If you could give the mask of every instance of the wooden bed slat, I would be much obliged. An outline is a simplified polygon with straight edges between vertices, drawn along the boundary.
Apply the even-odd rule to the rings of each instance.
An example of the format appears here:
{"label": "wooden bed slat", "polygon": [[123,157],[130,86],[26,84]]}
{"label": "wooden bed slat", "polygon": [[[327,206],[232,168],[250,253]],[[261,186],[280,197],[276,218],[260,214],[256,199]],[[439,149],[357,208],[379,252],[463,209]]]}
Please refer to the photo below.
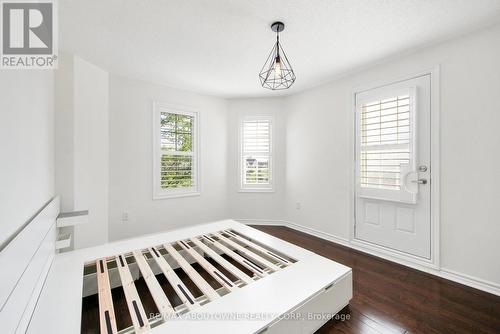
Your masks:
{"label": "wooden bed slat", "polygon": [[150,327],[147,316],[135,286],[134,281],[124,255],[123,254],[116,256],[116,261],[125,296],[128,308],[132,322],[134,327],[135,333],[141,333],[150,329]]}
{"label": "wooden bed slat", "polygon": [[[254,241],[236,228],[225,226],[206,234],[196,236],[184,235],[183,239],[174,239],[168,243],[119,254],[108,258],[112,264],[116,263],[130,320],[128,327],[118,332],[117,321],[118,319],[114,309],[111,285],[115,286],[116,277],[109,275],[106,257],[85,263],[85,266],[96,264],[99,311],[100,334],[118,334],[122,332],[143,334],[159,324],[174,318],[180,319],[181,314],[192,311],[196,313],[200,307],[225,295],[296,262],[288,256],[269,248],[266,243],[260,243],[258,237]],[[158,310],[160,316],[150,320],[142,302],[134,280],[136,274],[135,265],[130,266],[131,255],[134,259],[140,274],[146,284],[147,288]],[[174,308],[162,286],[160,281],[172,287],[181,302],[178,308]],[[185,282],[187,278],[179,274],[179,269],[173,270],[177,265],[183,270],[193,284],[202,292],[203,296],[195,297],[188,287],[193,288]],[[157,279],[155,273],[162,272],[169,283]],[[217,286],[211,287],[215,283],[212,278],[218,282]],[[122,315],[128,318],[127,313],[121,315],[118,311],[118,316]],[[219,285],[225,289],[220,291]]]}
{"label": "wooden bed slat", "polygon": [[253,279],[242,271],[225,259],[216,252],[201,241],[194,238],[189,239],[204,252],[217,262],[227,270],[247,284],[248,284],[254,281]]}
{"label": "wooden bed slat", "polygon": [[98,293],[99,306],[100,328],[100,332],[104,334],[108,334],[117,333],[117,327],[116,323],[109,279],[106,260],[107,259],[104,258],[96,260],[97,275]]}
{"label": "wooden bed slat", "polygon": [[223,286],[230,291],[238,290],[238,286],[236,285],[228,278],[214,266],[209,262],[199,253],[194,249],[190,247],[183,241],[176,242],[188,253],[216,280]]}
{"label": "wooden bed slat", "polygon": [[219,232],[212,233],[223,241],[229,245],[233,247],[244,255],[253,260],[264,265],[273,271],[277,271],[281,269],[280,268],[269,261],[263,258],[259,255],[244,247],[240,245],[219,233]]}
{"label": "wooden bed slat", "polygon": [[153,247],[149,249],[149,250],[158,265],[174,290],[178,296],[188,309],[188,310],[192,310],[200,306],[196,299],[171,267],[162,255]]}
{"label": "wooden bed slat", "polygon": [[234,238],[250,247],[255,249],[264,254],[266,254],[282,264],[287,266],[293,263],[289,261],[269,250],[243,237],[232,232],[233,231],[226,230],[225,233],[230,235]]}
{"label": "wooden bed slat", "polygon": [[232,258],[239,263],[259,277],[263,277],[269,275],[254,264],[249,261],[233,251],[221,243],[203,234],[202,238],[212,244],[221,251]]}
{"label": "wooden bed slat", "polygon": [[175,317],[175,312],[158,281],[155,276],[141,251],[134,251],[133,254],[139,268],[151,294],[156,305],[163,318]]}
{"label": "wooden bed slat", "polygon": [[176,260],[179,265],[196,285],[206,297],[210,300],[214,300],[220,297],[220,296],[202,277],[176,250],[172,246],[168,244],[163,245],[169,254]]}

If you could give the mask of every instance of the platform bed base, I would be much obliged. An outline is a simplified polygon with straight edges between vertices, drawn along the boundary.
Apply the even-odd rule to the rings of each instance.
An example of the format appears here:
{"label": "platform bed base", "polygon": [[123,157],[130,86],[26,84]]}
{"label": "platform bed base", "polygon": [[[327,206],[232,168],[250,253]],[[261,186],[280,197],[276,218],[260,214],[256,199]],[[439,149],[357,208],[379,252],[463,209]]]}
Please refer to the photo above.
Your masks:
{"label": "platform bed base", "polygon": [[327,321],[341,317],[336,314],[349,304],[349,301],[352,297],[352,272],[346,273],[346,275],[311,297],[307,300],[292,310],[279,317],[276,321],[258,333],[275,334],[296,334],[313,333],[323,326]]}
{"label": "platform bed base", "polygon": [[[350,268],[230,219],[139,237],[54,255],[37,281],[33,280],[37,293],[32,295],[28,304],[23,290],[15,289],[0,314],[3,323],[8,325],[8,332],[33,334],[44,333],[145,333],[149,334],[190,333],[219,334],[280,333],[293,334],[314,332],[344,307],[352,297],[352,273]],[[25,249],[29,242],[18,246],[15,241],[9,245],[14,251]],[[48,228],[54,228],[57,212],[53,212]],[[28,263],[28,272],[41,261]],[[26,274],[21,276],[20,284],[24,287]],[[19,309],[18,313],[4,311],[15,307]],[[51,235],[51,246],[55,241],[55,234]]]}
{"label": "platform bed base", "polygon": [[[88,323],[84,297],[82,317],[82,333],[95,332],[98,327],[101,333],[142,333],[166,321],[171,320],[241,288],[297,262],[290,256],[269,248],[231,229],[227,229],[177,241],[153,246],[143,249],[97,259],[86,264],[84,270],[84,296],[88,297],[93,292],[98,295],[99,315],[99,324]],[[132,322],[118,321],[111,289],[122,289],[128,311],[125,317]],[[154,311],[147,314],[140,295],[151,295],[154,302],[153,308],[147,307]],[[134,282],[140,279],[145,282],[147,290],[139,293]],[[163,285],[158,278],[160,274],[164,276]],[[96,284],[97,291],[91,291]],[[118,326],[117,322],[126,326]],[[170,288],[174,293],[168,293]]]}

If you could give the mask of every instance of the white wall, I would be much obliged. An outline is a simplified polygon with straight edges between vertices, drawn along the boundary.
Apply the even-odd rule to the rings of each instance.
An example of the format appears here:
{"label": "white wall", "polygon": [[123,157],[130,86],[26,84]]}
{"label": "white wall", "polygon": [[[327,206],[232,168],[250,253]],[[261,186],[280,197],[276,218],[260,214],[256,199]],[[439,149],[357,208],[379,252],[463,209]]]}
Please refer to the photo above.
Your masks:
{"label": "white wall", "polygon": [[[303,93],[286,98],[285,107],[287,118],[287,219],[295,223],[321,231],[342,239],[348,239],[352,212],[351,205],[353,189],[352,176],[353,145],[354,131],[351,93],[355,87],[386,79],[397,78],[441,65],[441,266],[446,269],[500,284],[500,268],[498,261],[500,238],[500,225],[496,210],[500,202],[500,182],[498,177],[500,134],[497,128],[500,121],[500,72],[499,68],[500,50],[500,26],[496,26],[414,54],[392,60],[388,63],[351,75]],[[301,202],[302,210],[295,209],[295,202]]]}
{"label": "white wall", "polygon": [[[285,120],[285,116],[283,108],[283,99],[279,98],[270,98],[266,99],[246,99],[230,100],[228,103],[228,172],[228,194],[229,216],[236,219],[251,219],[282,220],[284,217],[284,199],[286,191],[285,172],[286,135]],[[250,115],[269,115],[273,116],[274,128],[273,136],[274,148],[273,156],[274,182],[274,192],[259,193],[245,192],[238,192],[240,183],[239,164],[239,129],[241,118]]]}
{"label": "white wall", "polygon": [[1,158],[0,173],[0,244],[7,240],[13,233],[19,229],[40,209],[54,196],[54,72],[49,70],[2,70],[0,74],[0,154]]}
{"label": "white wall", "polygon": [[60,195],[61,211],[64,212],[73,211],[74,207],[74,114],[74,109],[73,105],[74,97],[74,73],[73,56],[60,52],[58,62],[58,68],[55,72],[55,189],[57,194]]}
{"label": "white wall", "polygon": [[[500,25],[412,54],[402,56],[296,95],[273,99],[224,100],[111,75],[109,85],[109,239],[114,240],[230,217],[243,219],[286,220],[348,242],[352,214],[353,176],[352,170],[354,129],[351,94],[356,87],[408,75],[441,65],[441,264],[444,269],[500,285],[500,266],[496,265],[500,240],[500,226],[494,210],[500,201],[500,183],[496,175],[500,159],[496,153],[500,144],[500,136],[496,128],[500,120],[500,101],[496,97],[500,89],[500,72],[497,67],[500,56]],[[158,200],[152,200],[152,101],[184,105],[199,109],[201,126],[201,196]],[[238,120],[242,115],[267,113],[275,115],[276,162],[275,167],[276,193],[238,193]],[[123,213],[128,213],[128,220],[123,220]]]}
{"label": "white wall", "polygon": [[84,210],[89,210],[88,224],[75,226],[73,239],[75,248],[88,247],[108,242],[108,224],[109,154],[108,150],[109,116],[108,98],[109,94],[109,82],[108,73],[100,68],[78,57],[61,52],[59,60],[59,67],[56,73],[56,191],[61,197],[61,211]]}
{"label": "white wall", "polygon": [[[112,75],[110,81],[110,186],[109,235],[111,240],[129,237],[227,218],[227,172],[226,168],[227,150],[227,104],[224,100],[200,95],[163,86],[156,85]],[[197,196],[156,200],[152,200],[152,101],[189,106],[199,110],[201,143],[200,175],[201,195]],[[128,213],[128,221],[122,221],[123,213]]]}
{"label": "white wall", "polygon": [[108,241],[109,154],[109,107],[108,103],[109,93],[109,74],[102,69],[75,56],[74,61],[74,190],[74,210],[89,210],[88,224],[75,226],[75,248],[87,247],[101,244]]}

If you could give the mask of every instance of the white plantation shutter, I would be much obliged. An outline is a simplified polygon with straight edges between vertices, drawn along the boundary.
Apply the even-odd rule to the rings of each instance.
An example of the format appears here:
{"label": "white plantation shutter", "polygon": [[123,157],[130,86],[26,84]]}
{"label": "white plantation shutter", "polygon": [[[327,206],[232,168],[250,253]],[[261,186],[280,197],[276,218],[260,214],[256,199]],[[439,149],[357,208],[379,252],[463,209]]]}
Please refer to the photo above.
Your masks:
{"label": "white plantation shutter", "polygon": [[259,117],[257,118],[245,118],[241,124],[241,155],[240,159],[241,181],[241,189],[245,190],[272,190],[272,120],[268,117]]}
{"label": "white plantation shutter", "polygon": [[402,91],[392,92],[386,92],[378,97],[374,96],[370,99],[358,102],[358,139],[358,191],[360,196],[399,201],[411,201],[413,195],[408,193],[404,187],[404,178],[413,168],[415,158],[414,137],[414,88],[409,88]]}
{"label": "white plantation shutter", "polygon": [[178,196],[189,194],[198,194],[198,188],[197,123],[197,113],[170,108],[161,104],[156,104],[154,112],[154,138],[155,142],[154,185],[154,198],[160,198]]}

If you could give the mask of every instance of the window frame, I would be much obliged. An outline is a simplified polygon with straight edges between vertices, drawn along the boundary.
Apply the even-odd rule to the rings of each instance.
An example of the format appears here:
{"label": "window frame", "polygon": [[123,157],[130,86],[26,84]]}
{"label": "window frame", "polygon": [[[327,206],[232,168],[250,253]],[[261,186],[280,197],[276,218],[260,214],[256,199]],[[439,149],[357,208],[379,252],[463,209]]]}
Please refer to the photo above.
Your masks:
{"label": "window frame", "polygon": [[[418,159],[416,123],[417,123],[416,115],[417,105],[416,100],[417,92],[416,87],[401,85],[397,87],[390,87],[384,86],[372,89],[368,91],[364,91],[366,97],[360,98],[355,95],[355,108],[356,118],[355,127],[356,139],[355,178],[355,182],[357,196],[370,199],[390,201],[410,204],[414,204],[417,198],[416,193],[409,192],[405,185],[406,175],[416,169],[415,164]],[[409,114],[410,123],[409,127],[410,131],[410,139],[409,143],[410,157],[409,165],[401,166],[400,175],[400,190],[390,189],[385,189],[366,187],[362,187],[360,180],[361,176],[360,165],[362,152],[360,135],[362,114],[359,108],[365,103],[374,100],[381,100],[404,94],[410,95],[410,116]]]}
{"label": "window frame", "polygon": [[[238,145],[238,192],[259,193],[270,193],[275,192],[274,183],[274,164],[275,166],[274,157],[275,153],[274,138],[274,116],[270,115],[248,115],[241,117],[238,126],[238,136],[239,140]],[[244,151],[243,126],[245,122],[254,121],[258,121],[263,120],[269,121],[270,125],[269,143],[269,168],[270,170],[269,175],[270,181],[268,185],[259,184],[255,185],[244,185],[244,170],[243,159]]]}
{"label": "window frame", "polygon": [[[152,184],[153,200],[157,200],[200,195],[200,165],[199,140],[200,136],[199,127],[200,119],[198,110],[193,108],[165,103],[159,102],[153,102],[152,123],[153,130],[152,133],[153,142],[152,163],[153,169]],[[195,186],[187,188],[175,188],[165,189],[161,188],[161,172],[160,163],[162,155],[161,145],[160,122],[160,114],[164,112],[193,117],[192,152],[192,156],[194,161],[192,174]]]}

